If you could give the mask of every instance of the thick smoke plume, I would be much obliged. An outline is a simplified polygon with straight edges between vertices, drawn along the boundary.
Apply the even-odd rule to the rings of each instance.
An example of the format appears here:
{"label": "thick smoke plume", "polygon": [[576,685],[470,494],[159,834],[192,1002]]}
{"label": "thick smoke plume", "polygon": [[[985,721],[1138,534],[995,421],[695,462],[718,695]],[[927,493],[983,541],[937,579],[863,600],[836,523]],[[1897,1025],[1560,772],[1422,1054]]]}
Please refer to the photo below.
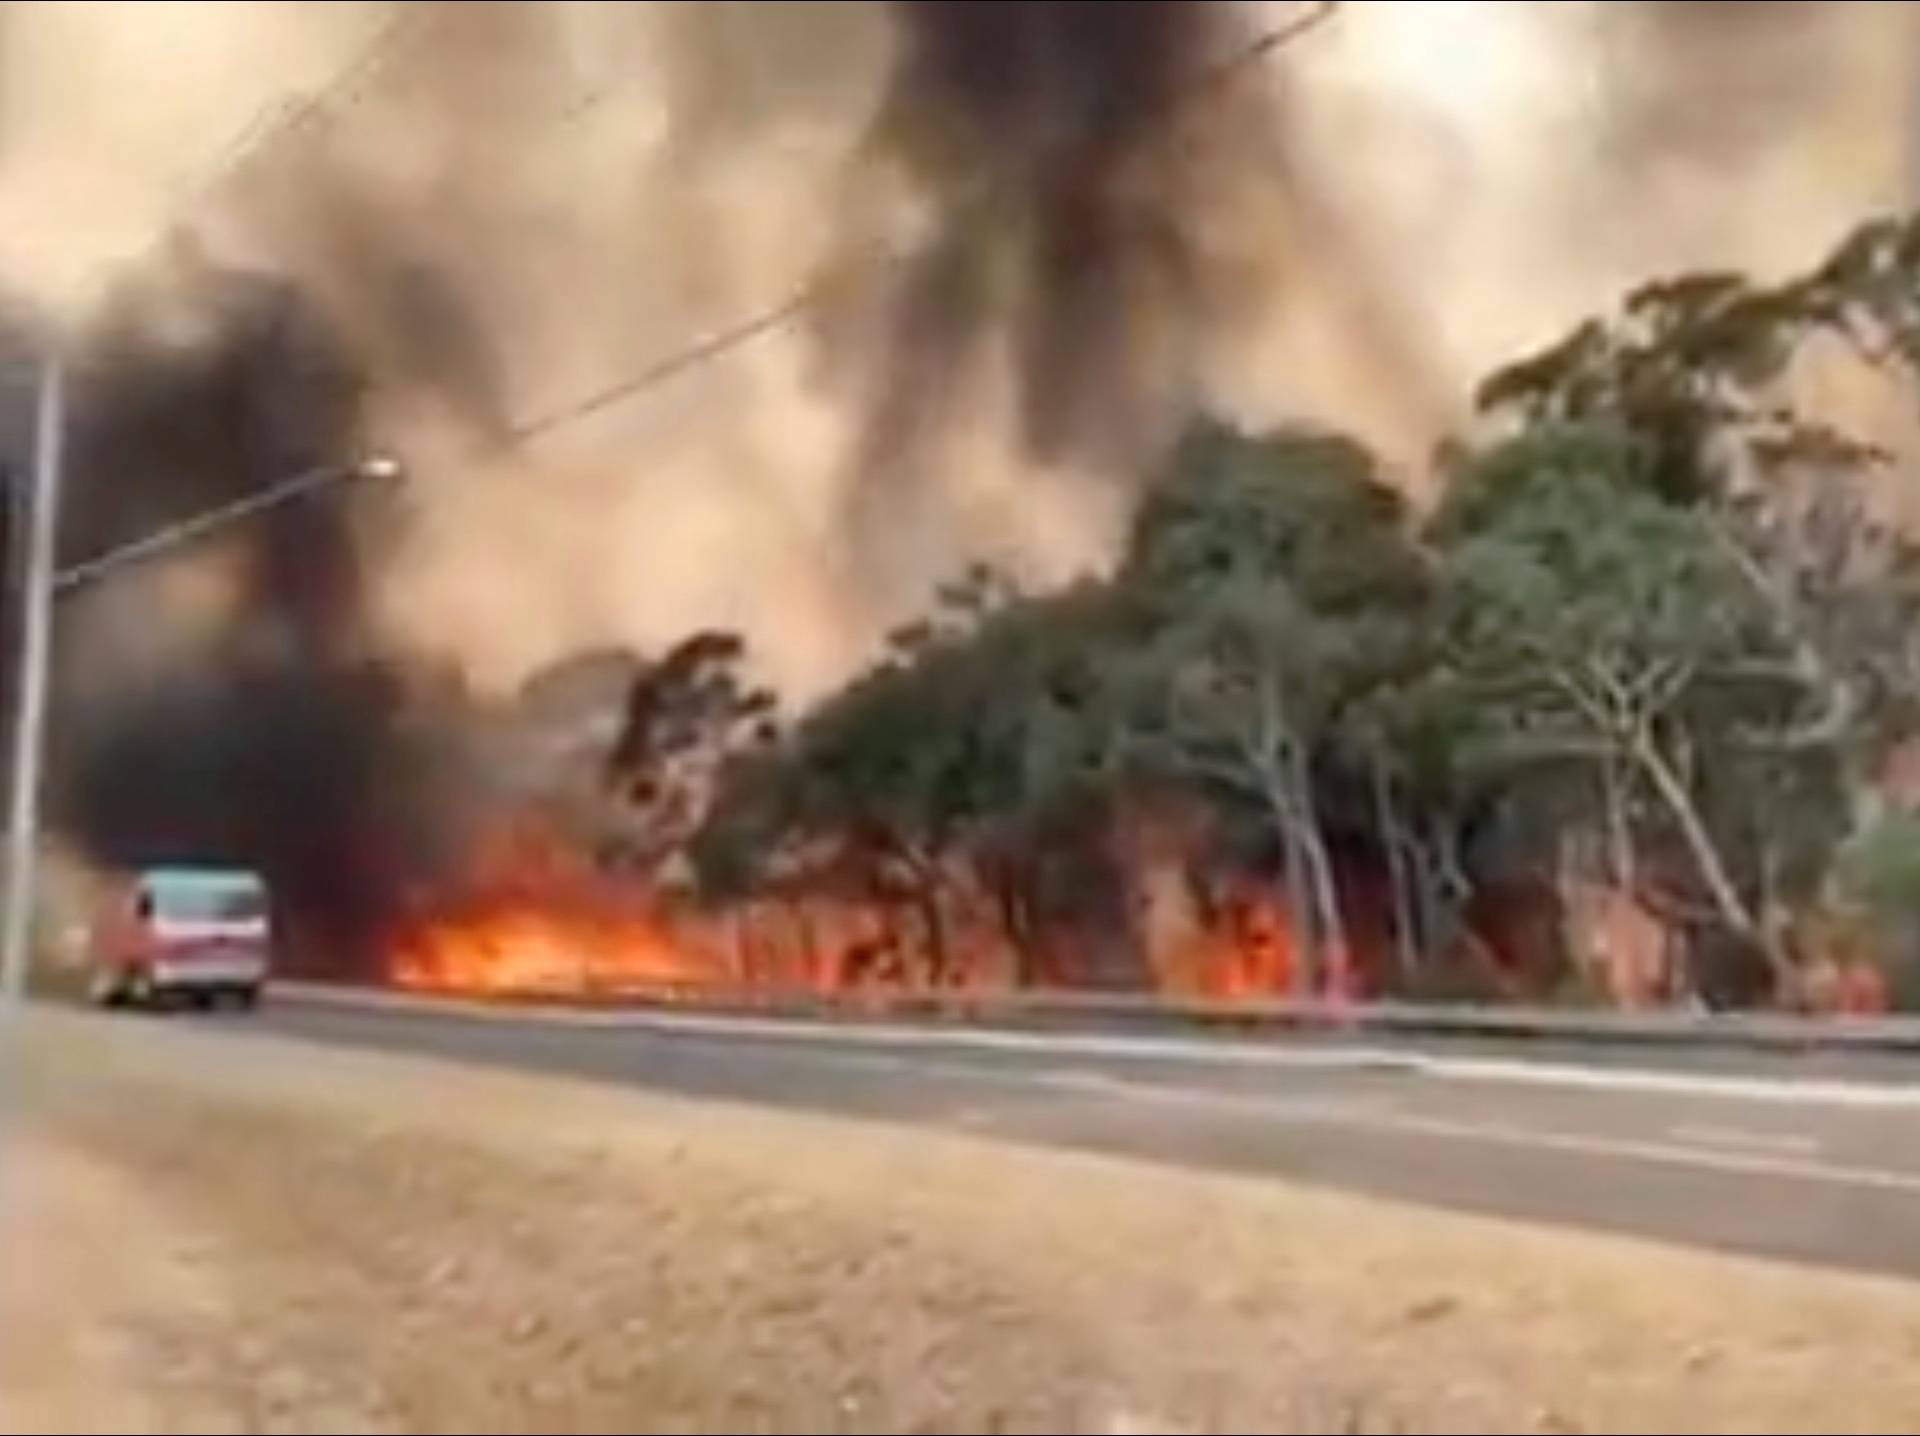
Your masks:
{"label": "thick smoke plume", "polygon": [[[103,575],[68,599],[59,630],[63,657],[54,743],[56,816],[98,856],[118,864],[227,860],[260,868],[275,886],[298,946],[330,955],[363,954],[388,914],[400,876],[420,872],[428,858],[428,805],[401,731],[402,694],[395,679],[368,656],[358,551],[347,496],[335,492],[267,512],[221,546]],[[70,565],[291,476],[358,460],[361,383],[332,334],[286,278],[196,268],[158,291],[130,285],[98,319],[72,383],[60,557]]]}
{"label": "thick smoke plume", "polygon": [[[1305,414],[1357,425],[1411,469],[1459,409],[1472,378],[1650,271],[1710,264],[1781,270],[1804,262],[1860,212],[1901,202],[1910,190],[1911,7],[1356,3],[1217,85],[1193,86],[1254,39],[1312,10],[1281,4],[554,5],[29,7],[15,15],[5,56],[14,112],[0,147],[0,264],[40,300],[84,308],[91,269],[177,218],[220,264],[286,275],[335,329],[369,387],[367,427],[409,453],[412,508],[368,578],[378,630],[402,650],[447,653],[496,690],[572,649],[610,643],[658,649],[695,626],[745,627],[786,692],[817,691],[966,557],[988,556],[1042,578],[1101,561],[1129,492],[1106,483],[1200,404],[1258,422]],[[591,403],[666,356],[805,291],[822,301],[743,348],[621,402]]]}
{"label": "thick smoke plume", "polygon": [[[1668,6],[1351,0],[1329,21],[1189,97],[1193,85],[1306,4],[103,5],[10,7],[0,54],[0,284],[85,356],[69,553],[79,553],[319,460],[392,449],[408,471],[399,494],[311,505],[75,599],[63,621],[62,790],[67,811],[111,855],[214,844],[374,890],[354,874],[413,863],[413,823],[369,809],[413,769],[422,673],[454,669],[479,694],[504,694],[572,653],[604,649],[658,653],[697,628],[743,630],[773,683],[797,702],[843,676],[963,561],[986,557],[1040,582],[1105,561],[1149,451],[1202,406],[1254,424],[1307,416],[1359,429],[1411,478],[1479,375],[1650,273],[1708,267],[1801,267],[1856,218],[1913,196],[1914,7],[1865,5]],[[745,343],[653,382],[659,362],[803,294],[809,299]],[[279,795],[195,814],[185,796],[245,779]]]}
{"label": "thick smoke plume", "polygon": [[1016,387],[1018,437],[1042,459],[1115,441],[1115,419],[1163,409],[1180,381],[1176,334],[1226,310],[1240,273],[1220,273],[1204,242],[1210,213],[1232,196],[1206,191],[1229,180],[1222,157],[1251,168],[1270,120],[1259,85],[1200,97],[1212,70],[1250,42],[1243,15],[1225,6],[1166,3],[975,5],[943,2],[896,5],[901,52],[868,142],[898,165],[934,210],[930,231],[902,258],[886,308],[889,327],[871,363],[881,373],[869,418],[869,464],[894,468],[917,420],[950,397],[999,328],[1007,331]]}
{"label": "thick smoke plume", "polygon": [[[921,2],[892,6],[897,55],[864,143],[844,240],[848,256],[887,254],[850,302],[818,318],[830,374],[842,380],[858,415],[848,530],[854,542],[880,550],[883,534],[924,532],[940,521],[952,469],[983,462],[963,437],[989,424],[1016,467],[1096,478],[1127,474],[1199,400],[1208,345],[1269,303],[1285,265],[1261,237],[1297,185],[1285,163],[1275,88],[1240,72],[1267,48],[1303,38],[1333,7],[1275,7],[1268,16],[1234,5],[1161,3],[977,5]],[[914,218],[900,223],[901,195]]]}

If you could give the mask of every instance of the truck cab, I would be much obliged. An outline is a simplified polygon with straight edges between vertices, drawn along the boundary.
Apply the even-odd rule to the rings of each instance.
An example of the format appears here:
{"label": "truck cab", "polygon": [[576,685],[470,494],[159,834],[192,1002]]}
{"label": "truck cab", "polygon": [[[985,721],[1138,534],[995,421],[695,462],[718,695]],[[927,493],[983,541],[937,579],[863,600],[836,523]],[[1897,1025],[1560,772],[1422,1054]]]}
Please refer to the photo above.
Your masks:
{"label": "truck cab", "polygon": [[92,932],[90,996],[100,1006],[253,1006],[266,980],[272,943],[271,911],[266,886],[257,874],[237,869],[171,867],[142,870],[125,884],[116,884]]}

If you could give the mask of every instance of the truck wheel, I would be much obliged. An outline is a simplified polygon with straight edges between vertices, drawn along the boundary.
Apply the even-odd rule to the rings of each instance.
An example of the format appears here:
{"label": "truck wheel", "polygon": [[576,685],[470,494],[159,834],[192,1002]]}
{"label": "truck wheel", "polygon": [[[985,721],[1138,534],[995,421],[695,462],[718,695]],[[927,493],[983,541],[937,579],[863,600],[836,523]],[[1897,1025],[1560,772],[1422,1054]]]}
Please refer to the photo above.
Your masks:
{"label": "truck wheel", "polygon": [[256,1004],[258,996],[258,988],[249,985],[224,988],[212,996],[217,1005],[240,1011],[251,1010]]}

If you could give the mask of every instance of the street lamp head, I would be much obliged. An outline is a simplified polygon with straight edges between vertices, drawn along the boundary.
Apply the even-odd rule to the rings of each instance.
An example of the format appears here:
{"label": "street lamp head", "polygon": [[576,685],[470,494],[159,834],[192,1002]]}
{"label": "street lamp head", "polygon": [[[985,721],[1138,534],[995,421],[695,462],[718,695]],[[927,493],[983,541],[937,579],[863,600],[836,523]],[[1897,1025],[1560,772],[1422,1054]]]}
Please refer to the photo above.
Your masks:
{"label": "street lamp head", "polygon": [[380,454],[363,459],[356,468],[359,475],[365,478],[381,481],[397,479],[401,475],[402,469],[400,462],[390,455]]}

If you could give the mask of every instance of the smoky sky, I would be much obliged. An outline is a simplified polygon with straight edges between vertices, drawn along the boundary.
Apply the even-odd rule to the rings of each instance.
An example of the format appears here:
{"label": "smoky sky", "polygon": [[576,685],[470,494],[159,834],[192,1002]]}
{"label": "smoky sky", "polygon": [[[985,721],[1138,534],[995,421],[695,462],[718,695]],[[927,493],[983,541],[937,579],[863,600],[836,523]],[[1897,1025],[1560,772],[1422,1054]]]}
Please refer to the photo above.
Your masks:
{"label": "smoky sky", "polygon": [[1608,77],[1612,95],[1610,136],[1622,165],[1655,164],[1678,158],[1724,159],[1776,139],[1835,82],[1848,7],[1808,0],[1683,0],[1623,6],[1607,19],[1618,60]]}

